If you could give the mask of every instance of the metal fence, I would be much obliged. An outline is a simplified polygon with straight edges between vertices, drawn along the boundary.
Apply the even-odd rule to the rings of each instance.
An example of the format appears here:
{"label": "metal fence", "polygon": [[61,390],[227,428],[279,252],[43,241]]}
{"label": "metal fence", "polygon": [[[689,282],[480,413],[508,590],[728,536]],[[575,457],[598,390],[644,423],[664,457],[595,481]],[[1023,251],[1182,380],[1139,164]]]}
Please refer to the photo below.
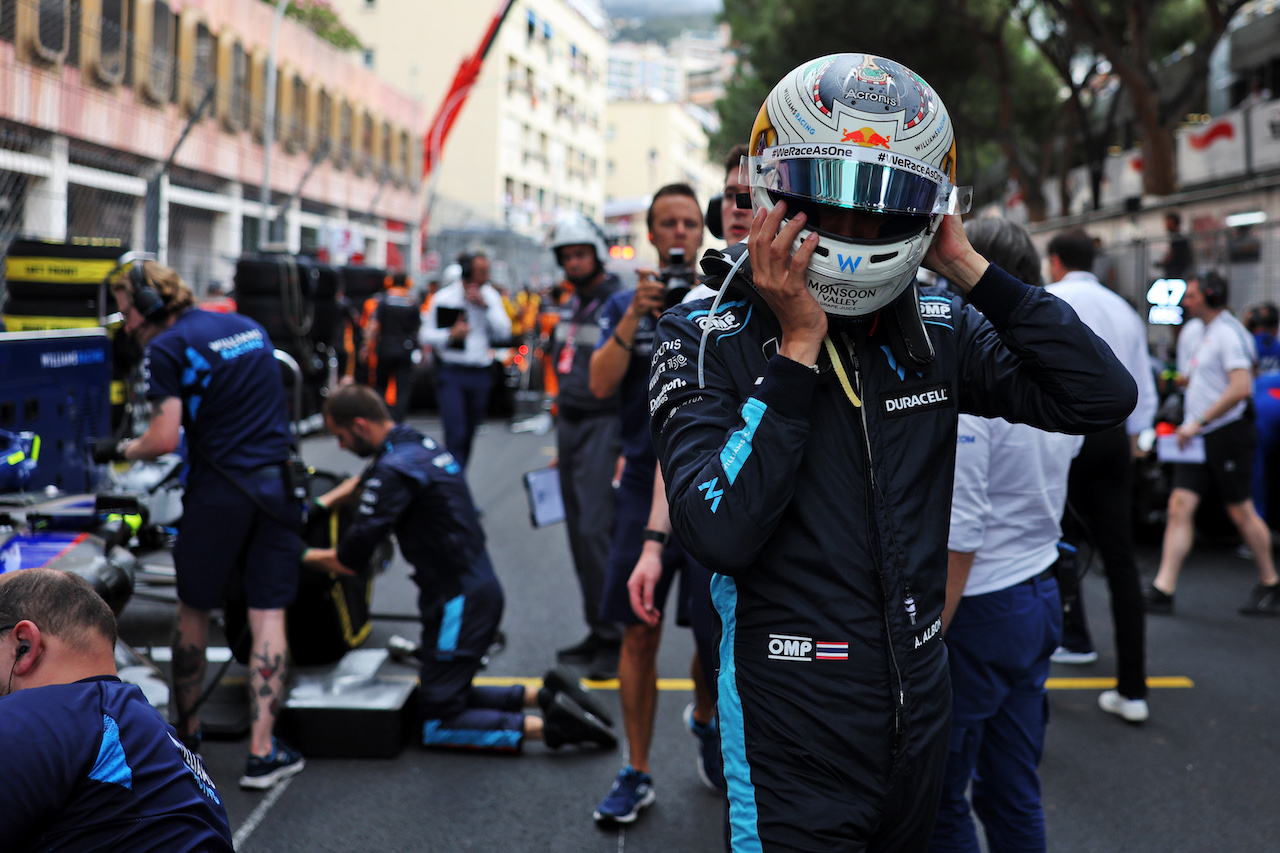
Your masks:
{"label": "metal fence", "polygon": [[[1229,282],[1229,308],[1239,317],[1250,307],[1267,301],[1280,304],[1280,222],[1269,221],[1254,225],[1188,235],[1193,254],[1193,268],[1197,270],[1216,270]],[[1107,283],[1146,316],[1147,290],[1162,274],[1158,265],[1168,246],[1168,241],[1160,237],[1103,246],[1101,269],[1111,268],[1115,277]]]}
{"label": "metal fence", "polygon": [[[1255,225],[1212,231],[1198,232],[1188,235],[1193,255],[1193,270],[1213,270],[1224,276],[1228,283],[1228,308],[1242,322],[1249,308],[1264,302],[1280,303],[1280,221],[1267,221]],[[1127,242],[1104,245],[1095,269],[1108,285],[1132,304],[1142,317],[1148,317],[1151,306],[1147,294],[1153,283],[1163,276],[1159,263],[1168,248],[1167,238],[1146,238]],[[1172,359],[1177,327],[1150,325],[1149,340],[1156,357],[1165,360]]]}

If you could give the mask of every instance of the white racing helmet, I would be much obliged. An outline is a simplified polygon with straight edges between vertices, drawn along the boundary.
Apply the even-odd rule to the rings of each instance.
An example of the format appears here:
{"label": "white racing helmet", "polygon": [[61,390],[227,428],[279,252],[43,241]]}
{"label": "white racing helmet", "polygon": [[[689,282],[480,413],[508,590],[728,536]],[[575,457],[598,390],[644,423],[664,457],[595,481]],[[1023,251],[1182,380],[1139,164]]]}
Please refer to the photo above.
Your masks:
{"label": "white racing helmet", "polygon": [[[750,185],[754,207],[771,210],[779,200],[785,200],[789,216],[803,209],[808,219],[794,247],[815,230],[820,238],[808,268],[808,288],[829,315],[853,317],[871,314],[894,301],[913,281],[943,214],[968,212],[972,188],[955,186],[956,162],[953,128],[943,102],[920,76],[893,60],[865,54],[844,53],[817,58],[793,70],[776,85],[760,109],[752,131],[743,177]],[[824,230],[823,215],[832,216],[831,206],[885,215],[877,239],[858,239]]]}
{"label": "white racing helmet", "polygon": [[549,246],[555,253],[559,262],[559,249],[577,245],[589,245],[593,248],[599,265],[603,265],[609,256],[603,232],[593,221],[583,215],[574,213],[565,215],[554,224],[549,234]]}

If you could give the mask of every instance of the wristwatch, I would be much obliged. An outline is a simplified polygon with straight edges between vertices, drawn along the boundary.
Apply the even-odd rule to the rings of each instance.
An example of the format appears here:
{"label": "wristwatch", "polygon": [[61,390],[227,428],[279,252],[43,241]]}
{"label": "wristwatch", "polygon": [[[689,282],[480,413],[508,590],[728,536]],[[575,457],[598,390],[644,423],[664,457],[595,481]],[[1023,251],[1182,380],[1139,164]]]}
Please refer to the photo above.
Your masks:
{"label": "wristwatch", "polygon": [[670,541],[670,533],[663,532],[648,528],[643,531],[642,539],[645,541],[653,541],[658,542],[665,548]]}

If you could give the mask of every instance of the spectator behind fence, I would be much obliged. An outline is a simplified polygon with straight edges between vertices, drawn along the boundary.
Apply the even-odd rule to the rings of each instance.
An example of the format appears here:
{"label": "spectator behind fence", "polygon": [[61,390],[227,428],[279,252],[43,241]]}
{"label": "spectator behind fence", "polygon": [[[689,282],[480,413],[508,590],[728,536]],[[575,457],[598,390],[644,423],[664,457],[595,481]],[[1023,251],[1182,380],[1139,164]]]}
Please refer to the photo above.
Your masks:
{"label": "spectator behind fence", "polygon": [[1158,263],[1164,278],[1181,279],[1190,273],[1194,262],[1192,250],[1189,240],[1181,231],[1182,218],[1179,212],[1171,211],[1164,216],[1165,228],[1169,242],[1166,252]]}
{"label": "spectator behind fence", "polygon": [[0,707],[0,764],[0,836],[8,853],[56,850],[127,850],[133,853],[169,853],[180,849],[227,853],[233,850],[227,816],[218,791],[199,757],[181,744],[174,731],[135,685],[120,682],[115,667],[116,621],[109,607],[81,577],[53,570],[29,569],[0,575]]}

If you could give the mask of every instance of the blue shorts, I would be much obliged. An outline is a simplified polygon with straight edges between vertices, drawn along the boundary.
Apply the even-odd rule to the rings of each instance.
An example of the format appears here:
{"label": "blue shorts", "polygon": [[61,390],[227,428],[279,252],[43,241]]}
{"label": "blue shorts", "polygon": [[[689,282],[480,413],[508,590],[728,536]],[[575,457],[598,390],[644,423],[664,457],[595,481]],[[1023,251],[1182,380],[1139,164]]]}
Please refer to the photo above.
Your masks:
{"label": "blue shorts", "polygon": [[237,576],[241,576],[249,608],[266,610],[287,608],[294,600],[299,582],[301,538],[301,503],[286,497],[281,466],[269,466],[241,476],[238,481],[281,520],[291,522],[287,527],[266,516],[246,494],[216,472],[205,472],[197,481],[189,482],[183,500],[183,515],[174,552],[178,600],[195,610],[208,611],[225,605]]}
{"label": "blue shorts", "polygon": [[[632,611],[627,583],[641,554],[644,542],[642,535],[648,523],[652,500],[652,490],[644,491],[627,487],[625,481],[616,493],[614,527],[600,612],[601,619],[626,624],[641,624],[642,620]],[[674,540],[663,550],[663,573],[654,592],[654,606],[665,613],[665,603],[670,589],[678,574],[680,581],[677,599],[677,625],[688,626],[690,622],[687,610],[690,596],[687,586],[689,573],[682,571],[688,556]]]}

